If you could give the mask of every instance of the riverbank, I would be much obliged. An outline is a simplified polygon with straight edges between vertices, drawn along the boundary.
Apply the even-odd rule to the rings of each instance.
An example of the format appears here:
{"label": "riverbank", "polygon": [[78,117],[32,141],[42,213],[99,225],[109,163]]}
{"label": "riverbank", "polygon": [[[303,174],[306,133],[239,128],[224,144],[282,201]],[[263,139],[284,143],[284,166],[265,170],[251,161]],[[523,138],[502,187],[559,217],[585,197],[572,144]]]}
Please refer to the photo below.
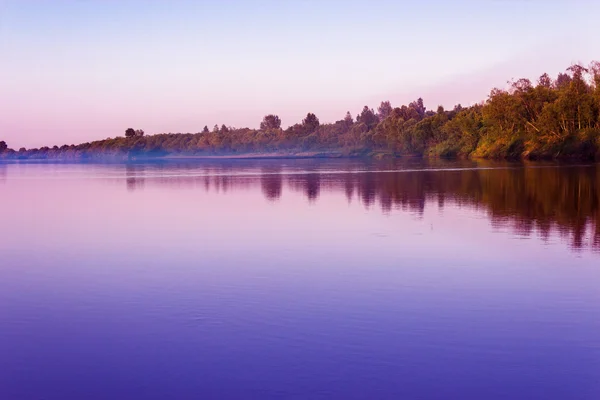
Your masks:
{"label": "riverbank", "polygon": [[360,159],[380,161],[385,160],[411,160],[415,159],[432,160],[457,160],[486,161],[495,162],[499,161],[518,162],[595,162],[600,161],[600,154],[595,156],[587,154],[577,155],[570,154],[547,155],[531,154],[519,156],[503,157],[491,157],[471,155],[467,156],[461,155],[401,154],[385,151],[368,151],[354,152],[328,151],[284,152],[271,152],[232,153],[222,154],[184,154],[180,153],[163,155],[143,153],[133,154],[109,152],[87,152],[21,155],[15,152],[4,156],[0,155],[0,163],[28,162],[51,163],[120,163],[139,162],[225,160],[290,160],[313,159]]}

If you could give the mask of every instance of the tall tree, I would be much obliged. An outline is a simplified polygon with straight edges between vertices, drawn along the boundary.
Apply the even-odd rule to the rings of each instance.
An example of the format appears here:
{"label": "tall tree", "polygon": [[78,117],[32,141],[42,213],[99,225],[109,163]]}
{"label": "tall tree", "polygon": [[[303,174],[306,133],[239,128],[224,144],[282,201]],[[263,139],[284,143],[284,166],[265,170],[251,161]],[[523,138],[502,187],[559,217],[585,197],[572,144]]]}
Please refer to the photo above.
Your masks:
{"label": "tall tree", "polygon": [[382,101],[379,107],[378,108],[378,114],[379,118],[381,121],[388,117],[391,113],[393,109],[392,105],[391,105],[390,101]]}
{"label": "tall tree", "polygon": [[347,112],[344,118],[344,122],[348,125],[352,125],[354,121],[352,116],[350,112],[351,111],[347,111]]}
{"label": "tall tree", "polygon": [[260,129],[263,130],[269,130],[280,129],[281,125],[281,120],[278,115],[270,114],[264,117],[263,120],[260,125]]}
{"label": "tall tree", "polygon": [[0,141],[0,152],[3,152],[7,150],[8,148],[8,147],[5,141]]}
{"label": "tall tree", "polygon": [[209,133],[209,129],[207,125],[205,125],[202,131],[202,133]]}
{"label": "tall tree", "polygon": [[553,83],[551,78],[550,77],[547,73],[543,73],[538,80],[538,86],[540,86],[546,88],[551,88]]}
{"label": "tall tree", "polygon": [[578,64],[574,64],[567,69],[573,74],[568,91],[571,104],[577,104],[573,109],[575,113],[574,118],[576,121],[576,129],[580,130],[591,127],[597,115],[590,87],[586,81],[584,74],[590,73],[588,69]]}
{"label": "tall tree", "polygon": [[306,117],[303,119],[302,124],[306,132],[309,133],[316,131],[320,124],[319,120],[316,116],[316,115],[312,113],[308,113]]}
{"label": "tall tree", "polygon": [[125,137],[129,137],[127,138],[134,137],[136,135],[136,131],[132,128],[127,128],[125,132]]}
{"label": "tall tree", "polygon": [[571,78],[568,74],[564,73],[559,73],[556,80],[555,80],[554,84],[557,89],[561,89],[565,88],[570,84]]}
{"label": "tall tree", "polygon": [[374,111],[367,106],[365,104],[362,111],[360,112],[362,113],[357,116],[357,122],[360,123],[364,123],[367,127],[369,129],[375,126],[379,122],[379,118],[377,116]]}
{"label": "tall tree", "polygon": [[589,70],[592,77],[592,81],[595,89],[596,91],[600,90],[600,62],[596,61],[592,61],[589,67]]}
{"label": "tall tree", "polygon": [[417,113],[419,117],[419,119],[421,119],[425,117],[426,109],[424,105],[423,100],[422,98],[418,98],[417,101],[409,103],[409,108],[410,108],[414,109]]}

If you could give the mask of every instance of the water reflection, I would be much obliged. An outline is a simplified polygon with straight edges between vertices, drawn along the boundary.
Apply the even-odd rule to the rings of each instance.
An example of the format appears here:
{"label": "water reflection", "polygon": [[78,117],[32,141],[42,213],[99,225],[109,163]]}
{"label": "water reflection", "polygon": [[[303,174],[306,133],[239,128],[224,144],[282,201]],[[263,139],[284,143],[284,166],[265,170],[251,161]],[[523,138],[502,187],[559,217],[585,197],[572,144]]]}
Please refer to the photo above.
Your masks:
{"label": "water reflection", "polygon": [[145,182],[145,170],[146,170],[144,165],[138,165],[132,164],[130,165],[126,165],[126,181],[127,189],[131,191],[143,189]]}
{"label": "water reflection", "polygon": [[267,200],[273,201],[277,200],[281,197],[283,185],[283,181],[281,173],[282,172],[281,167],[271,167],[269,168],[263,168],[262,171],[263,173],[260,178],[262,192]]}
{"label": "water reflection", "polygon": [[253,189],[258,184],[267,201],[277,201],[286,190],[302,193],[309,202],[316,202],[323,191],[342,194],[351,202],[356,199],[367,208],[378,207],[386,213],[401,209],[421,216],[428,206],[443,209],[449,202],[454,206],[482,209],[487,213],[493,227],[500,229],[509,228],[515,233],[525,237],[536,234],[547,240],[553,231],[570,240],[572,247],[582,248],[588,245],[597,250],[600,246],[600,195],[599,166],[553,166],[501,164],[475,164],[468,162],[457,164],[431,163],[412,169],[410,165],[380,164],[369,165],[348,163],[331,164],[299,163],[287,165],[256,162],[243,164],[229,163],[218,163],[200,166],[196,164],[141,166],[126,166],[126,183],[129,190],[143,189],[144,184],[184,187],[189,186],[218,191]]}
{"label": "water reflection", "polygon": [[598,399],[600,306],[598,256],[587,249],[598,249],[599,167],[572,167],[462,162],[409,162],[373,163],[348,160],[265,161],[122,164],[8,164],[5,184],[0,184],[0,392],[5,399],[206,398],[303,398]]}

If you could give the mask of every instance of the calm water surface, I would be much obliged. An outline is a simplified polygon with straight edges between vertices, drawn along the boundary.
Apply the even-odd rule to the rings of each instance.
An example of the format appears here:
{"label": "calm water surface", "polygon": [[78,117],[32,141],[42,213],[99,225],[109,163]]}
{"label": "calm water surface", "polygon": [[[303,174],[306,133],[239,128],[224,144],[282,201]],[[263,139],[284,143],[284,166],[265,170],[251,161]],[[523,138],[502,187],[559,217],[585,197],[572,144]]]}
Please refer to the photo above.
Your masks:
{"label": "calm water surface", "polygon": [[355,161],[238,161],[120,165],[80,165],[0,164],[0,399],[600,399],[600,167],[477,163],[363,163]]}

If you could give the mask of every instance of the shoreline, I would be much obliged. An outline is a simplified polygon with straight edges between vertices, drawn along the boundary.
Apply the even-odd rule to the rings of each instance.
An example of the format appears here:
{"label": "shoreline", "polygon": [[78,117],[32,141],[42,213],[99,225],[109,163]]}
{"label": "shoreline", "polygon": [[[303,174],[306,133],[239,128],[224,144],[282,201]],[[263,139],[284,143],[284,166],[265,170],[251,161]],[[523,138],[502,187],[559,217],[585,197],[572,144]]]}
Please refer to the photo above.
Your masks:
{"label": "shoreline", "polygon": [[302,152],[300,153],[257,153],[210,155],[176,155],[154,156],[126,156],[120,157],[113,155],[101,156],[69,157],[25,158],[0,158],[0,165],[24,163],[37,164],[128,164],[143,163],[211,161],[278,160],[358,160],[382,162],[387,161],[414,160],[446,162],[464,162],[468,161],[477,162],[503,162],[527,164],[580,164],[591,165],[600,163],[600,158],[591,159],[586,157],[549,157],[529,158],[525,157],[517,158],[456,157],[436,157],[416,155],[398,155],[387,153],[351,154],[345,154],[338,152]]}

